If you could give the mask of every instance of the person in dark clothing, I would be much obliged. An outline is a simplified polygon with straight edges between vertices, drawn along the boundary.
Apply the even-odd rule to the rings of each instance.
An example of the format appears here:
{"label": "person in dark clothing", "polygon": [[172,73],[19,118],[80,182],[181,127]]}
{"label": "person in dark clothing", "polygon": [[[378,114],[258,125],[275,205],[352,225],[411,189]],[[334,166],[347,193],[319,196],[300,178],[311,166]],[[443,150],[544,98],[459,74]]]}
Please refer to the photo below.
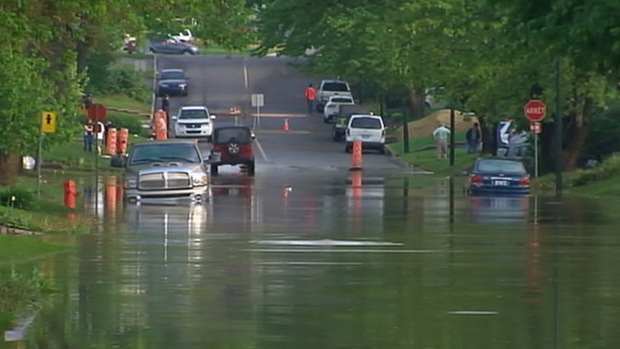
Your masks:
{"label": "person in dark clothing", "polygon": [[165,112],[166,116],[166,121],[168,129],[170,128],[170,112],[169,114],[170,106],[170,102],[169,95],[165,95],[161,102],[161,110],[163,110]]}
{"label": "person in dark clothing", "polygon": [[94,131],[95,131],[93,123],[91,120],[87,120],[87,121],[84,125],[84,151],[91,152],[92,152],[94,139]]}
{"label": "person in dark clothing", "polygon": [[466,139],[468,146],[468,153],[471,154],[475,153],[479,150],[478,149],[481,139],[481,131],[478,123],[474,123],[472,127],[467,131],[466,135]]}

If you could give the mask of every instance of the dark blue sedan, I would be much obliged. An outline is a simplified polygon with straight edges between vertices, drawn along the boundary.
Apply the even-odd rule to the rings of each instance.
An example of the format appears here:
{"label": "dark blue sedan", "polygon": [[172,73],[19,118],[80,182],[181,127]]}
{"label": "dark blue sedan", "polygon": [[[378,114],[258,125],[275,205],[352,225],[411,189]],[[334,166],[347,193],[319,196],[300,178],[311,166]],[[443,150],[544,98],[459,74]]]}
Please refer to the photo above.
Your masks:
{"label": "dark blue sedan", "polygon": [[528,194],[530,190],[530,177],[521,161],[502,158],[478,158],[475,162],[469,174],[469,180],[467,190],[470,195],[488,194]]}

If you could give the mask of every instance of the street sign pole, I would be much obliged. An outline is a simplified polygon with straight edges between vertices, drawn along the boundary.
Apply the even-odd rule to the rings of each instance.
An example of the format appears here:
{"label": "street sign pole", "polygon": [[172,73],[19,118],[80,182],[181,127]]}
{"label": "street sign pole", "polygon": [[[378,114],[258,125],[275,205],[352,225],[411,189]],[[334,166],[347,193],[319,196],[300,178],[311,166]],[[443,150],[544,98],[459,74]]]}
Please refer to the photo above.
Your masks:
{"label": "street sign pole", "polygon": [[539,161],[538,157],[539,157],[538,137],[538,133],[535,133],[534,136],[534,148],[535,146],[534,159],[535,163],[534,178],[536,178],[538,177],[539,169]]}
{"label": "street sign pole", "polygon": [[42,157],[42,150],[43,144],[44,134],[42,131],[40,134],[38,146],[38,151],[36,164],[37,168],[37,189],[36,189],[38,198],[40,196],[40,192],[42,177],[41,169]]}

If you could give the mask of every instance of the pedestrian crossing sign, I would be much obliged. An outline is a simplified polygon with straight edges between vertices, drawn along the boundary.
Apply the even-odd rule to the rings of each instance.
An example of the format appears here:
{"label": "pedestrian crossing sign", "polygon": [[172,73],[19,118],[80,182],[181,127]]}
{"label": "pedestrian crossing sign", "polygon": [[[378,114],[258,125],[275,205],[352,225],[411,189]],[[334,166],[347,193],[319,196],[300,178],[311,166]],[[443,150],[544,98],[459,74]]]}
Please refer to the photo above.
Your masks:
{"label": "pedestrian crossing sign", "polygon": [[41,114],[41,132],[44,133],[54,133],[56,130],[56,113],[51,111],[43,111]]}

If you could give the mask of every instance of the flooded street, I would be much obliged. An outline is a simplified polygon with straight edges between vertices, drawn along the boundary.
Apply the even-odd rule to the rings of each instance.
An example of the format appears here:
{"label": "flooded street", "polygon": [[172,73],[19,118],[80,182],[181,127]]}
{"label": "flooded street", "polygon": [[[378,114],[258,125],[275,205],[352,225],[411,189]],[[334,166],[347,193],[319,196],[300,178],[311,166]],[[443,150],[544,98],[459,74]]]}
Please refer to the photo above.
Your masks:
{"label": "flooded street", "polygon": [[101,219],[90,235],[80,237],[77,252],[48,258],[36,265],[54,279],[61,291],[38,315],[21,348],[376,348],[620,348],[620,266],[619,202],[611,199],[561,199],[541,197],[465,197],[459,180],[440,179],[417,175],[361,173],[320,173],[289,171],[278,175],[269,173],[253,178],[229,172],[213,179],[213,199],[205,205],[149,206],[123,205],[115,177],[101,179],[98,191],[88,182],[80,182],[84,204]]}

